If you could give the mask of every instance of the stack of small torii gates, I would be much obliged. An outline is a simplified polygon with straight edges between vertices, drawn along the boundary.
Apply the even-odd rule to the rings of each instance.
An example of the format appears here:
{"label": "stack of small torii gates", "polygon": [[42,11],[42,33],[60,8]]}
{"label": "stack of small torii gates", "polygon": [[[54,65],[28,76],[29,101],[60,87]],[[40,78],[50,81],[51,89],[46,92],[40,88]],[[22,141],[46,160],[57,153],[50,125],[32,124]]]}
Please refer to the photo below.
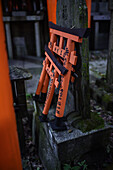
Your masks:
{"label": "stack of small torii gates", "polygon": [[[79,59],[79,56],[77,56],[76,50],[79,43],[82,43],[82,38],[87,38],[89,34],[89,30],[88,28],[84,29],[83,28],[79,29],[74,29],[64,28],[54,24],[51,22],[49,23],[50,33],[50,42],[45,47],[45,59],[43,62],[43,67],[38,85],[34,99],[40,103],[45,103],[43,111],[41,115],[39,118],[41,122],[48,122],[47,116],[52,100],[55,89],[55,88],[59,88],[59,92],[56,110],[55,116],[55,120],[50,122],[50,124],[53,130],[58,130],[56,131],[65,130],[66,126],[63,120],[63,118],[65,106],[67,95],[70,80],[72,83],[77,75],[76,70],[77,59]],[[59,79],[59,75],[60,77],[60,82]],[[48,87],[49,85],[49,89],[48,91]]]}

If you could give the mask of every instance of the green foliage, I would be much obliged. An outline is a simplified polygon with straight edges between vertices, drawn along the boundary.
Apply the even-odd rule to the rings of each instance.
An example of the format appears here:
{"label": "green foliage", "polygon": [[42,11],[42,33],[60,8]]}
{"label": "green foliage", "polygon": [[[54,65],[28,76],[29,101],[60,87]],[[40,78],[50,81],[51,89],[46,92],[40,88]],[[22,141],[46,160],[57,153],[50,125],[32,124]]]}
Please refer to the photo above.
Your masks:
{"label": "green foliage", "polygon": [[78,164],[76,166],[72,167],[68,164],[65,164],[63,169],[66,170],[80,170],[82,167],[82,170],[87,170],[87,165],[85,160],[81,162],[78,162]]}
{"label": "green foliage", "polygon": [[111,151],[112,149],[113,151],[113,146],[110,144],[108,144],[106,148],[107,153],[109,154]]}
{"label": "green foliage", "polygon": [[32,98],[32,94],[28,94],[27,92],[26,97],[27,100]]}
{"label": "green foliage", "polygon": [[108,93],[103,96],[103,101],[108,103],[108,102],[112,101],[113,97],[113,95],[112,94],[108,94]]}
{"label": "green foliage", "polygon": [[37,170],[40,170],[39,166],[38,168],[37,166]]}
{"label": "green foliage", "polygon": [[71,166],[69,164],[65,164],[64,166],[64,170],[71,170]]}
{"label": "green foliage", "polygon": [[82,170],[87,170],[87,167],[85,159],[84,161],[80,162],[78,162],[78,165],[84,169]]}
{"label": "green foliage", "polygon": [[71,170],[80,170],[80,167],[78,166],[74,166],[76,167],[72,167]]}
{"label": "green foliage", "polygon": [[109,154],[111,150],[111,148],[109,144],[108,144],[106,148],[107,153]]}

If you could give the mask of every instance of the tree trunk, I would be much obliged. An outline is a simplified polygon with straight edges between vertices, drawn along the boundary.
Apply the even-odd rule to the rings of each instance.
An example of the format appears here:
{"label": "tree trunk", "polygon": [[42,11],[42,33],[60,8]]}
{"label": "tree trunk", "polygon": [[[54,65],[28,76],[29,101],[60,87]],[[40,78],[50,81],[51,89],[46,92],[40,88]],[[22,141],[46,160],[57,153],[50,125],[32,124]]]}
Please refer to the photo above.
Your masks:
{"label": "tree trunk", "polygon": [[110,27],[109,42],[109,50],[107,64],[107,81],[109,85],[113,84],[113,74],[112,76],[113,72],[113,9],[111,12],[111,20]]}
{"label": "tree trunk", "polygon": [[[73,85],[73,88],[71,88],[72,94],[74,94],[76,110],[82,115],[82,118],[89,118],[90,116],[90,102],[89,83],[89,54],[88,39],[84,39],[82,44],[80,47],[81,58],[82,62],[82,66],[78,74],[79,74],[79,78],[77,79]],[[71,28],[74,26],[76,28],[87,28],[88,24],[87,8],[85,0],[58,0],[57,3],[57,24],[64,27]]]}

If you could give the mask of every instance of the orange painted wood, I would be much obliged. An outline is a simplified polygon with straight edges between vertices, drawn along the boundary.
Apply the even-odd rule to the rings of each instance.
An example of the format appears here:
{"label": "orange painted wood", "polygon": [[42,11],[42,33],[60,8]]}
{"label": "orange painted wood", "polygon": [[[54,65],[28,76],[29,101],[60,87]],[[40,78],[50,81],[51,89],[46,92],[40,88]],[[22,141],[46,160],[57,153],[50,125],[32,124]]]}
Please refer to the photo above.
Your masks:
{"label": "orange painted wood", "polygon": [[70,39],[76,42],[82,43],[82,38],[81,38],[78,36],[77,36],[70,34],[60,31],[52,29],[50,29],[50,32],[57,35],[64,37],[68,39]]}
{"label": "orange painted wood", "polygon": [[60,36],[59,48],[62,49],[63,47],[63,45],[64,41],[63,36]]}
{"label": "orange painted wood", "polygon": [[54,77],[53,76],[53,73],[49,67],[48,66],[47,64],[46,69],[46,70],[50,78]]}
{"label": "orange painted wood", "polygon": [[56,24],[56,10],[57,4],[57,0],[47,0],[47,4],[48,14],[48,20],[51,21]]}
{"label": "orange painted wood", "polygon": [[54,67],[60,76],[61,75],[62,75],[60,70],[58,68],[54,63],[47,53],[46,51],[45,54],[50,62],[51,62]]}
{"label": "orange painted wood", "polygon": [[56,45],[56,43],[55,41],[53,48],[53,52],[54,52],[63,58],[65,51],[65,50]]}
{"label": "orange painted wood", "polygon": [[43,67],[39,81],[38,86],[36,91],[36,95],[40,95],[40,93],[42,89],[43,84],[45,79],[46,73],[46,64],[49,64],[49,61],[47,57],[46,57],[43,63]]}
{"label": "orange painted wood", "polygon": [[[47,73],[46,69],[46,65],[50,64],[49,63],[49,61],[47,57],[46,57],[43,63],[43,67],[39,81],[36,91],[36,95],[40,95],[41,92],[46,93],[47,93],[47,91],[49,83],[49,79],[50,79]],[[48,43],[48,47],[49,47],[51,51],[53,47],[53,44],[56,40],[56,35],[52,34],[51,35],[50,42]]]}
{"label": "orange painted wood", "polygon": [[[76,56],[76,51],[72,51],[70,55],[70,60],[69,61],[72,65],[76,65],[78,56]],[[71,76],[71,82],[74,83],[75,79],[75,77]],[[72,71],[75,72],[75,70],[72,66]]]}
{"label": "orange painted wood", "polygon": [[3,170],[22,170],[22,168],[20,152],[18,140],[16,122],[15,115],[13,105],[13,101],[11,87],[9,75],[8,62],[7,54],[6,49],[4,28],[2,18],[2,11],[1,0],[0,1],[0,169]]}
{"label": "orange painted wood", "polygon": [[88,9],[88,28],[92,27],[91,26],[91,0],[86,0],[86,4]]}
{"label": "orange painted wood", "polygon": [[[65,74],[67,75],[62,75],[60,70],[58,68],[54,63],[48,54],[45,51],[46,58],[49,61],[50,65],[45,62],[46,68],[46,73],[51,79],[49,90],[47,94],[46,101],[44,107],[43,114],[47,115],[50,107],[54,92],[55,88],[55,85],[58,89],[59,84],[58,80],[58,76],[61,75],[61,85],[60,87],[58,99],[56,111],[56,116],[59,117],[63,117],[65,106],[67,95],[70,79],[72,77],[71,74],[72,69],[73,71],[72,65],[76,65],[77,59],[75,48],[75,41],[80,41],[80,43],[82,39],[79,39],[78,35],[77,37],[76,35],[73,42],[72,38],[73,39],[71,35],[72,40],[71,38],[70,40],[70,34],[66,34],[65,36],[64,32],[53,30],[51,34],[51,38],[49,43],[48,44],[48,48],[49,46],[50,50],[55,52],[59,56],[63,57],[64,61],[60,58],[58,58],[59,63],[61,60],[63,64],[63,66],[69,71]],[[63,50],[64,37],[68,38],[67,39],[67,43],[64,51],[64,48]],[[62,35],[60,38],[59,44],[58,46],[56,45],[57,39],[57,35]],[[54,75],[52,71],[52,70],[52,66],[54,69]],[[41,83],[44,84],[48,86],[46,83],[46,82]],[[66,53],[68,50],[68,54]],[[73,80],[74,82],[74,77]],[[40,84],[40,81],[39,82]]]}
{"label": "orange painted wood", "polygon": [[52,79],[51,80],[49,89],[47,95],[44,108],[42,113],[46,115],[47,115],[50,107],[53,96],[55,89],[55,83],[54,85],[56,78],[58,78],[59,75],[58,74],[56,70],[54,70],[54,75]]}
{"label": "orange painted wood", "polygon": [[56,117],[60,117],[59,118],[63,117],[64,113],[65,106],[67,95],[69,85],[71,74],[72,66],[73,65],[69,63],[69,56],[70,52],[74,50],[74,48],[72,40],[68,39],[67,42],[66,48],[70,51],[69,52],[65,57],[65,59],[63,65],[67,70],[68,68],[68,70],[67,74],[63,77],[62,75],[61,80],[61,84],[59,92],[58,100],[56,110],[56,114],[55,112]]}
{"label": "orange painted wood", "polygon": [[58,78],[55,78],[55,83],[54,83],[56,87],[57,89],[59,85],[59,83]]}
{"label": "orange painted wood", "polygon": [[70,57],[69,61],[72,65],[76,65],[77,61],[77,59],[76,52],[74,51],[72,51],[70,55]]}
{"label": "orange painted wood", "polygon": [[40,92],[44,93],[47,93],[47,91],[49,83],[50,78],[48,74],[46,74],[44,82],[42,87],[42,91]]}

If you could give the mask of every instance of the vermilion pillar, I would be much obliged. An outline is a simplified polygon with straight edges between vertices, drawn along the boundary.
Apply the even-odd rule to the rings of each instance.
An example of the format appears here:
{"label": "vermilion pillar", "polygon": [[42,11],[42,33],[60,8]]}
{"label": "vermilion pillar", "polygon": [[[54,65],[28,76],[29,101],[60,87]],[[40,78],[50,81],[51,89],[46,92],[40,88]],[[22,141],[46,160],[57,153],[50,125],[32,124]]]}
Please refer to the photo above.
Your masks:
{"label": "vermilion pillar", "polygon": [[88,10],[88,28],[92,27],[91,26],[91,0],[86,0],[86,2]]}
{"label": "vermilion pillar", "polygon": [[16,122],[14,110],[13,105],[13,101],[11,87],[9,76],[8,61],[7,57],[5,39],[4,28],[2,18],[2,11],[1,0],[0,1],[0,169],[3,170],[22,170],[21,160],[19,146],[17,132]]}
{"label": "vermilion pillar", "polygon": [[56,10],[57,4],[57,0],[47,0],[47,4],[48,16],[48,20],[54,22],[52,23],[56,24]]}

